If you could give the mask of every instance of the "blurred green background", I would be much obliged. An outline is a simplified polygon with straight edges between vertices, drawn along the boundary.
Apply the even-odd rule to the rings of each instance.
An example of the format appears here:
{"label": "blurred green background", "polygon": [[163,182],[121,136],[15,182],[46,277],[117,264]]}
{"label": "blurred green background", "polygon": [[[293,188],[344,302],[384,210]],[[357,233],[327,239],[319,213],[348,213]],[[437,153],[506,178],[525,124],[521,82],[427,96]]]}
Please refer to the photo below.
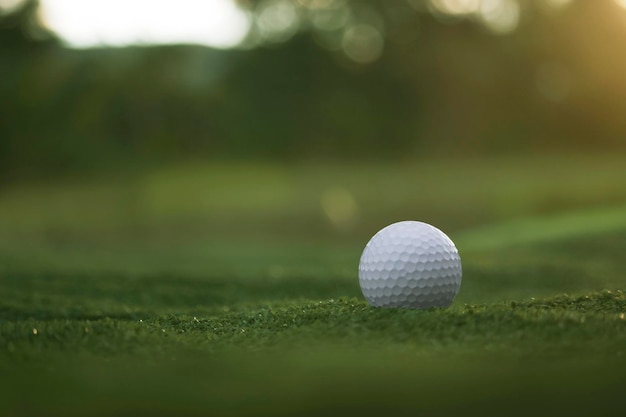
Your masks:
{"label": "blurred green background", "polygon": [[[135,237],[157,225],[171,224],[170,233],[210,223],[210,232],[227,229],[250,236],[264,231],[311,237],[367,236],[385,223],[402,218],[423,218],[455,230],[502,220],[569,209],[624,202],[622,158],[626,151],[626,59],[621,52],[626,36],[625,2],[613,0],[584,1],[566,0],[450,0],[362,1],[334,0],[204,2],[234,6],[248,24],[241,40],[221,49],[189,44],[150,44],[150,40],[110,43],[102,33],[83,45],[67,21],[106,27],[106,16],[83,16],[86,7],[60,0],[36,1],[3,0],[0,4],[0,208],[6,233],[36,229],[50,238],[66,239],[87,227],[105,234],[117,225]],[[133,7],[108,4],[113,23],[142,8],[141,1]],[[156,8],[145,3],[145,15],[155,14]],[[182,2],[178,8],[193,8],[194,2]],[[70,17],[59,21],[57,8]]]}
{"label": "blurred green background", "polygon": [[[4,268],[32,268],[40,258],[44,270],[94,262],[87,253],[103,259],[97,268],[131,268],[121,256],[141,270],[175,269],[221,258],[224,245],[250,244],[240,258],[271,245],[350,245],[359,249],[375,231],[403,218],[427,221],[476,247],[482,240],[493,247],[527,234],[553,236],[616,228],[626,203],[626,59],[621,52],[626,35],[626,4],[615,0],[582,1],[554,0],[413,0],[407,1],[285,0],[182,2],[178,5],[137,1],[132,3],[7,0],[0,1],[0,243],[5,255]],[[226,33],[240,20],[239,37],[227,44],[155,36],[159,28],[173,36],[200,12],[216,33]],[[291,262],[286,255],[280,262],[266,257],[263,273]],[[554,226],[554,220],[569,216],[575,221]],[[521,222],[511,233],[506,222]],[[495,227],[495,234],[481,234],[484,228]],[[130,30],[127,38],[112,35]]]}
{"label": "blurred green background", "polygon": [[[626,10],[615,0],[582,1],[554,0],[427,0],[393,1],[304,0],[239,1],[239,7],[250,14],[250,29],[244,41],[229,50],[190,45],[150,45],[69,49],[58,39],[35,1],[4,0],[0,17],[0,95],[0,175],[4,184],[16,179],[90,172],[110,172],[192,158],[206,161],[242,159],[296,162],[326,159],[347,161],[382,160],[392,161],[431,157],[579,151],[623,151],[626,147],[626,59],[622,53],[626,32]],[[119,17],[128,11],[119,5]]]}
{"label": "blurred green background", "polygon": [[[228,5],[246,25],[238,41],[215,48],[196,42],[151,41],[140,36],[117,43],[106,37],[106,9],[111,27],[138,24],[155,13],[157,3],[93,3],[88,7],[61,0],[4,0],[0,2],[0,239],[7,265],[32,268],[39,253],[45,268],[81,263],[80,250],[98,254],[108,267],[129,268],[115,256],[140,259],[137,247],[152,255],[134,263],[142,268],[191,242],[252,245],[244,253],[254,253],[262,245],[347,243],[360,247],[381,226],[403,219],[424,220],[475,246],[496,246],[505,241],[521,241],[616,229],[626,200],[626,59],[621,52],[626,35],[626,3],[618,0],[579,1],[571,0],[411,0],[405,1],[285,0],[185,2],[166,10],[173,14],[156,28],[182,22],[175,12],[193,12],[199,4]],[[90,42],[83,42],[71,22],[97,26]],[[211,246],[198,252],[197,263],[222,252]],[[208,27],[223,28],[217,10]],[[535,221],[539,215],[562,222]],[[169,266],[190,263],[171,260]]]}

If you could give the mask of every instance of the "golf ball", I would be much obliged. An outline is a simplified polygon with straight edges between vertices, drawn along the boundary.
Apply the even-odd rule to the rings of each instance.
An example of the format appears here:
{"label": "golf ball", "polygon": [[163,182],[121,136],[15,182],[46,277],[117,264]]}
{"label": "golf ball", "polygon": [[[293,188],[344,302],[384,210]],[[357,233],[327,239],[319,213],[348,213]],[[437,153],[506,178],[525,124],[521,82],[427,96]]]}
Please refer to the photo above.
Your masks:
{"label": "golf ball", "polygon": [[452,303],[460,288],[462,276],[461,262],[457,249],[450,238],[434,226],[419,221],[402,221],[387,226],[374,235],[367,244],[360,259],[359,270],[359,283],[365,299],[373,306],[379,307],[423,309],[433,307],[447,307]]}

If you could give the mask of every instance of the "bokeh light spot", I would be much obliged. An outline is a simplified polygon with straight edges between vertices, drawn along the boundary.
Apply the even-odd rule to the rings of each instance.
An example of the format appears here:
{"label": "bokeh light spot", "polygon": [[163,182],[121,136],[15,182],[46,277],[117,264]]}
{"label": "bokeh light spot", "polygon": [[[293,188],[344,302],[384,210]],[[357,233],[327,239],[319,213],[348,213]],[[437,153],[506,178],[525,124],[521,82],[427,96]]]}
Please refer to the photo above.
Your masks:
{"label": "bokeh light spot", "polygon": [[338,3],[344,3],[346,0],[298,0],[298,3],[304,7],[314,10],[318,9],[322,9],[326,8],[333,7]]}
{"label": "bokeh light spot", "polygon": [[316,29],[330,31],[341,29],[347,24],[350,18],[350,10],[344,2],[337,2],[332,3],[332,7],[320,8],[311,11],[312,15],[311,20]]}
{"label": "bokeh light spot", "polygon": [[430,2],[434,8],[440,12],[447,14],[458,15],[465,15],[475,13],[480,9],[481,4],[481,0],[431,0]]}
{"label": "bokeh light spot", "polygon": [[296,7],[292,2],[284,0],[270,0],[262,3],[259,7],[257,22],[262,38],[271,42],[284,42],[290,39],[298,30],[300,25],[300,21]]}
{"label": "bokeh light spot", "polygon": [[503,34],[509,33],[515,30],[519,24],[520,12],[520,8],[519,3],[515,0],[483,0],[480,9],[480,18],[485,26],[494,33]]}
{"label": "bokeh light spot", "polygon": [[384,46],[384,40],[382,35],[378,29],[370,25],[364,24],[358,24],[347,29],[343,37],[342,45],[345,53],[349,58],[355,62],[362,64],[371,63],[379,59],[382,54]]}
{"label": "bokeh light spot", "polygon": [[346,189],[342,187],[336,186],[328,189],[323,193],[320,200],[323,211],[334,226],[341,230],[347,230],[351,228],[355,225],[358,215],[358,206],[352,194]]}

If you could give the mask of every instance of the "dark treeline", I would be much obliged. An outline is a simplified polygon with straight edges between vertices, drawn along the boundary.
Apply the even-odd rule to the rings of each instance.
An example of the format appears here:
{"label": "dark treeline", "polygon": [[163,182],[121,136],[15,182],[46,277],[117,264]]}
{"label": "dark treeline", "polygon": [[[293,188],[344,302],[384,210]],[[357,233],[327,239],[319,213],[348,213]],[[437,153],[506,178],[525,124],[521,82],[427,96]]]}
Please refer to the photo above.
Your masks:
{"label": "dark treeline", "polygon": [[527,12],[516,31],[497,36],[469,19],[443,23],[436,15],[414,11],[419,34],[406,43],[386,39],[383,53],[375,62],[358,64],[321,46],[312,30],[302,30],[285,42],[245,49],[217,50],[196,46],[162,46],[69,50],[33,22],[34,1],[15,13],[0,18],[0,176],[36,175],[53,171],[75,171],[180,157],[303,159],[311,158],[406,157],[435,153],[457,154],[579,148],[623,148],[626,144],[626,57],[619,46],[626,40],[626,13],[608,1],[574,2],[560,13]]}

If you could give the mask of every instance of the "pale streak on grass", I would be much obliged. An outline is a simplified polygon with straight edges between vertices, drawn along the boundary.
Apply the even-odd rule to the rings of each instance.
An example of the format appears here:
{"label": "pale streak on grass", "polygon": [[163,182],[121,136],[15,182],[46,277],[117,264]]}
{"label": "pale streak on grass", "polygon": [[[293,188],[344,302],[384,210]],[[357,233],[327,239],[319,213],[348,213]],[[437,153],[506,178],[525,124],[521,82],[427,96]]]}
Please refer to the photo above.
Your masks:
{"label": "pale streak on grass", "polygon": [[565,212],[555,215],[530,217],[469,230],[458,234],[454,237],[458,247],[466,250],[475,251],[499,248],[515,245],[547,242],[587,235],[597,235],[605,233],[616,232],[626,229],[626,206],[622,205],[613,207]]}

